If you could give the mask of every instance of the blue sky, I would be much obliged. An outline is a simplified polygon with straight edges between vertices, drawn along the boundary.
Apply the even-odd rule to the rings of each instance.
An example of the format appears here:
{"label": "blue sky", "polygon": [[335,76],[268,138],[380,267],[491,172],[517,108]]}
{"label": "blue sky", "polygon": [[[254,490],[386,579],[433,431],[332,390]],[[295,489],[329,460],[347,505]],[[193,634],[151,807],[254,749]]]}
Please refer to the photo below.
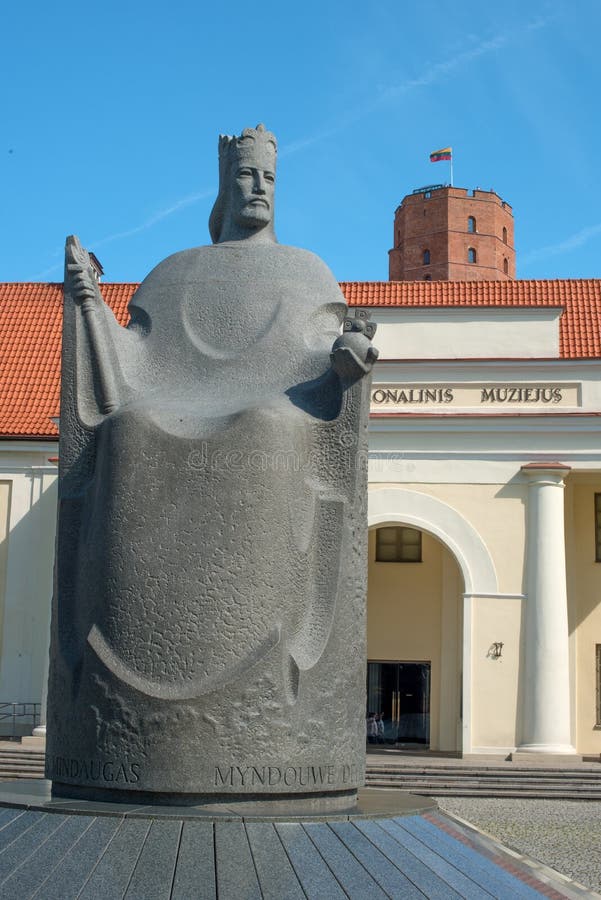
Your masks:
{"label": "blue sky", "polygon": [[428,3],[384,0],[222,3],[109,0],[93,5],[35,0],[27,4],[5,4],[0,16],[4,40],[0,69],[2,92],[0,281],[61,280],[64,236],[73,232],[102,260],[106,281],[137,281],[170,252],[209,242],[207,223],[217,184],[217,136],[263,121],[279,138],[276,228],[279,241],[315,250],[341,280],[387,280],[394,210],[401,198],[416,187],[448,181],[448,163],[429,164],[430,151],[453,145],[455,185],[496,190],[514,208],[518,278],[601,277],[601,180],[598,175],[601,3],[597,0],[507,0],[500,4],[471,0],[432,0]]}

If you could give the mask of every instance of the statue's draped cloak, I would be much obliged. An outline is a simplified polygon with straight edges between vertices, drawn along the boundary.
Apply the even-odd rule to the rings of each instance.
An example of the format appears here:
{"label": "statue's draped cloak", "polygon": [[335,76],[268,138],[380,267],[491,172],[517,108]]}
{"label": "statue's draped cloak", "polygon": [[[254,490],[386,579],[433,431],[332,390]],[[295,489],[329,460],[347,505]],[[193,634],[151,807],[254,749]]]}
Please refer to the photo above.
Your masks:
{"label": "statue's draped cloak", "polygon": [[[53,690],[63,692],[81,719],[77,729],[70,727],[66,713],[53,703],[49,725],[49,774],[58,781],[96,787],[203,794],[238,789],[259,793],[283,791],[283,785],[237,784],[233,776],[215,784],[215,767],[257,762],[335,765],[335,789],[351,789],[361,780],[355,761],[363,743],[363,709],[329,705],[345,690],[361,697],[364,686],[363,608],[366,557],[361,539],[364,525],[366,385],[342,383],[328,357],[346,309],[339,287],[324,264],[311,253],[279,245],[239,242],[185,251],[168,258],[147,276],[130,303],[131,323],[126,332],[111,322],[122,402],[108,417],[98,412],[84,330],[66,286],[61,429],[61,487],[54,625]],[[123,778],[93,779],[87,759],[110,760],[109,774],[123,771]],[[177,752],[182,770],[168,782],[165,775],[165,757]],[[288,792],[308,790],[300,783],[285,785]]]}

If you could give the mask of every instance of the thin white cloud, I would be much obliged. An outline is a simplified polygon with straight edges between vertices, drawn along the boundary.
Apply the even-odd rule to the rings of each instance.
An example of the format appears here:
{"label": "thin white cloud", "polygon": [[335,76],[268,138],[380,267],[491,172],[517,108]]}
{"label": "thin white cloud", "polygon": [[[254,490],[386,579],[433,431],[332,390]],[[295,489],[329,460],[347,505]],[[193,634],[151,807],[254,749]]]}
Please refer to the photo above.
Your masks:
{"label": "thin white cloud", "polygon": [[44,280],[50,275],[55,272],[57,272],[63,268],[63,262],[58,262],[53,265],[45,269],[33,276],[27,280],[33,281],[37,281]]}
{"label": "thin white cloud", "polygon": [[339,123],[334,126],[313,135],[298,139],[278,148],[278,157],[280,158],[303,150],[312,145],[337,133],[342,129],[343,125]]}
{"label": "thin white cloud", "polygon": [[514,30],[485,39],[445,60],[430,66],[423,74],[400,83],[383,88],[377,98],[373,101],[350,111],[333,125],[315,134],[300,138],[280,148],[279,156],[286,156],[304,149],[345,129],[350,124],[366,116],[380,106],[414,90],[433,85],[441,80],[454,70],[478,58],[511,44],[525,33],[546,27],[554,16],[536,18]]}
{"label": "thin white cloud", "polygon": [[[215,194],[214,188],[187,195],[179,199],[169,206],[157,212],[138,225],[120,232],[115,232],[98,240],[86,242],[87,248],[92,251],[111,242],[133,236],[149,229],[159,222],[184,208],[194,204]],[[49,275],[62,269],[63,265],[62,261],[56,263],[42,271],[31,279],[36,281],[44,279]],[[52,255],[57,256],[61,254],[63,250],[55,250]]]}
{"label": "thin white cloud", "polygon": [[557,243],[532,250],[524,254],[521,258],[521,264],[526,265],[554,256],[569,252],[580,247],[585,244],[593,238],[601,235],[601,223],[581,229],[572,235]]}
{"label": "thin white cloud", "polygon": [[215,194],[214,188],[204,191],[188,195],[178,200],[168,207],[154,214],[150,217],[140,224],[124,231],[116,232],[98,240],[89,242],[89,249],[94,249],[114,241],[129,237],[147,230],[159,222],[180,210]]}
{"label": "thin white cloud", "polygon": [[428,86],[437,82],[448,73],[477,58],[500,48],[508,43],[511,35],[499,35],[491,39],[483,41],[476,46],[461,52],[454,57],[431,66],[427,72],[415,78],[409,79],[403,83],[386,88],[383,95],[384,99],[393,98],[401,94],[409,92],[417,88]]}

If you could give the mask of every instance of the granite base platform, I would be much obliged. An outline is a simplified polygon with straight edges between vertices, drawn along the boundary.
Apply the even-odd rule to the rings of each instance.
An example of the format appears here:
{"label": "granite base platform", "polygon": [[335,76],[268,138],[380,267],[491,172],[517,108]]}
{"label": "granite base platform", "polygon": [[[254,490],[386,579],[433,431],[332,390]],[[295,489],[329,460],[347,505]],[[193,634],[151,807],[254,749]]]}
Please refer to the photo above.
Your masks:
{"label": "granite base platform", "polygon": [[409,815],[436,809],[438,805],[432,799],[393,790],[383,790],[364,788],[359,791],[357,803],[342,809],[322,811],[317,804],[312,811],[304,801],[261,801],[202,803],[194,805],[154,805],[132,802],[108,802],[54,796],[51,791],[51,781],[44,779],[36,780],[20,779],[13,781],[0,783],[0,806],[24,808],[28,810],[76,815],[115,816],[122,818],[169,819],[204,819],[212,821],[256,821],[260,822],[279,821],[336,821]]}
{"label": "granite base platform", "polygon": [[21,781],[0,783],[0,900],[76,900],[192,900],[196,898],[294,900],[305,898],[365,900],[369,898],[477,897],[522,898],[577,895],[558,892],[549,881],[536,876],[531,869],[503,856],[501,846],[485,840],[438,811],[435,801],[390,790],[363,789],[356,807],[326,817],[297,815],[293,808],[270,816],[265,809],[186,807],[148,807],[51,798],[49,781]]}

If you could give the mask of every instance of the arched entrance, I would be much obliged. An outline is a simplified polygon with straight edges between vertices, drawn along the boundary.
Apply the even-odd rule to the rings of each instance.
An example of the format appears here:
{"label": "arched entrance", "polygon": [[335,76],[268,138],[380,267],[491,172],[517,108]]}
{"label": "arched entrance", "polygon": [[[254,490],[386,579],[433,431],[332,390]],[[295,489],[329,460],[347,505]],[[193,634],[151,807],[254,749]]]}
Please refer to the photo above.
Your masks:
{"label": "arched entrance", "polygon": [[476,593],[495,593],[497,589],[496,573],[488,550],[479,535],[463,516],[447,504],[430,495],[399,487],[371,490],[369,497],[369,552],[367,629],[368,637],[368,713],[382,714],[385,732],[375,739],[386,742],[388,746],[421,747],[450,752],[462,751],[469,742],[471,597]]}

